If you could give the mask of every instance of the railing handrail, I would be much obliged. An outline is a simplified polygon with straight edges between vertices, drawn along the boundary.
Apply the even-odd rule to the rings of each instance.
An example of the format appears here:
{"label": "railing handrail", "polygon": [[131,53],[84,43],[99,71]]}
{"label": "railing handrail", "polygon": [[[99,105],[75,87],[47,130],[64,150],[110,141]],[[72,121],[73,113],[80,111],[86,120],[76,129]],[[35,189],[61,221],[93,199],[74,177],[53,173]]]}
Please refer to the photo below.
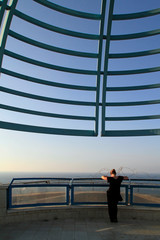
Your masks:
{"label": "railing handrail", "polygon": [[[86,180],[95,181],[93,180],[103,181],[105,181],[100,178],[101,177],[60,177],[62,178],[56,177],[31,177],[27,178],[13,178],[10,184],[11,185],[12,185],[14,181],[27,180],[25,181],[32,180],[38,180],[42,181],[53,180],[71,181],[73,184],[75,180],[76,181],[88,181]],[[143,182],[147,181],[150,182],[160,182],[160,179],[152,178],[129,178],[128,180],[124,180],[125,182],[129,182],[130,185],[132,181],[136,181]],[[27,182],[23,184],[25,184],[25,185],[29,182]],[[49,184],[48,181],[47,183]],[[91,183],[93,183],[92,181]],[[96,184],[95,182],[94,184]]]}

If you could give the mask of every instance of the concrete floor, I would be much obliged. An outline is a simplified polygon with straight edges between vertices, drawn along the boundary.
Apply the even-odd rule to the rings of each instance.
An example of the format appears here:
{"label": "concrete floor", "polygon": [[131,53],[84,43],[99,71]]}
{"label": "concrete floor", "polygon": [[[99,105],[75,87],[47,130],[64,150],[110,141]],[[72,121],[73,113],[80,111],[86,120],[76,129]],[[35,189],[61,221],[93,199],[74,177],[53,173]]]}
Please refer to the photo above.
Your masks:
{"label": "concrete floor", "polygon": [[134,240],[132,239],[141,240],[160,240],[160,223],[155,221],[151,221],[129,220],[122,219],[117,223],[111,223],[103,219],[95,219],[91,220],[87,219],[85,220],[61,219],[37,221],[30,222],[14,223],[10,223],[6,225],[0,225],[0,240],[62,240],[113,240],[111,239],[118,240]]}

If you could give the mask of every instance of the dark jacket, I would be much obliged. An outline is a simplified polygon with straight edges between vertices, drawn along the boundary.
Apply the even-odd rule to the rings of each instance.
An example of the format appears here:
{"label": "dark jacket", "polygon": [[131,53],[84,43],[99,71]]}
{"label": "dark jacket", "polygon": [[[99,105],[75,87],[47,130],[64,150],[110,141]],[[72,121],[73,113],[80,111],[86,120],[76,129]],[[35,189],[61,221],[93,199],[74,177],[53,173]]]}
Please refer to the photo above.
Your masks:
{"label": "dark jacket", "polygon": [[118,176],[116,179],[112,177],[109,177],[107,178],[109,185],[110,183],[109,188],[107,192],[108,201],[112,201],[113,200],[117,201],[121,201],[123,200],[120,193],[120,189],[121,183],[123,180],[123,176]]}

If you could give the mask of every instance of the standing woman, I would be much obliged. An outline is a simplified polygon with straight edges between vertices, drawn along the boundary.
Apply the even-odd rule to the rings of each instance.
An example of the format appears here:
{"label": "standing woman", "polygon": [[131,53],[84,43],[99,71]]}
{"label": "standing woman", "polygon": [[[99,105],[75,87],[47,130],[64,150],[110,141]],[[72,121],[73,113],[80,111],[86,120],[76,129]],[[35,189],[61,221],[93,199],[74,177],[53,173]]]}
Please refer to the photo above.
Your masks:
{"label": "standing woman", "polygon": [[124,180],[128,180],[128,177],[126,176],[116,176],[116,170],[114,169],[113,168],[110,172],[111,177],[105,176],[100,177],[104,180],[107,180],[109,184],[109,188],[107,192],[108,207],[108,211],[111,223],[112,222],[118,222],[117,217],[118,208],[117,207],[118,201],[122,201],[123,200],[121,196],[120,191],[121,182]]}

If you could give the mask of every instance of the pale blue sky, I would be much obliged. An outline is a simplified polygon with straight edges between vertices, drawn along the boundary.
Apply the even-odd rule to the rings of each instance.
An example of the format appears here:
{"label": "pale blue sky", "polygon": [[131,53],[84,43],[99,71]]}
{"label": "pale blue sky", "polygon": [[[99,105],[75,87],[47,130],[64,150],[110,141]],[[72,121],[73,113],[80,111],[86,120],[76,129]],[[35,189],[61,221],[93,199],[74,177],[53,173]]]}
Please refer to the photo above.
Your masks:
{"label": "pale blue sky", "polygon": [[[112,168],[118,169],[123,166],[125,172],[132,172],[155,173],[159,172],[160,166],[160,136],[146,137],[136,137],[110,138],[98,136],[99,137],[80,137],[51,135],[28,133],[4,130],[0,129],[0,171],[37,172],[99,172],[108,171]],[[99,28],[99,23],[84,20],[71,17],[55,12],[47,9],[44,15],[44,7],[39,5],[31,0],[19,0],[17,8],[30,16],[34,16],[38,19],[62,28],[73,29],[82,32],[98,34]],[[97,50],[98,46],[97,41],[89,40],[87,42],[82,39],[78,39],[71,41],[68,36],[61,36],[20,21],[15,18],[12,23],[12,28],[19,33],[37,40],[60,47],[91,52]],[[27,46],[9,36],[6,47],[9,49],[18,53],[34,59],[58,65],[76,68],[78,65],[80,69],[95,69],[96,63],[94,59],[88,60],[80,58],[74,58],[70,56],[49,52],[31,46]],[[79,75],[72,75],[68,73],[52,71],[39,68],[30,64],[29,69],[26,63],[15,62],[9,57],[4,58],[3,66],[11,70],[48,80],[55,80],[59,82],[71,84],[80,84],[88,86],[95,86],[96,82],[96,77],[90,76],[83,78]],[[48,86],[37,86],[37,84],[30,83],[2,75],[1,82],[2,86],[32,93],[45,95],[57,98],[63,94],[63,98],[67,98],[75,100],[94,101],[95,94],[84,90],[83,95],[77,91],[66,90],[62,93],[58,88],[52,89]],[[40,111],[45,111],[50,110],[53,106],[55,112],[60,113],[86,115],[92,116],[95,108],[66,106],[67,108],[60,104],[56,105],[44,102],[38,103],[29,99],[22,98],[3,93],[0,93],[2,103],[19,107],[33,109]],[[58,119],[53,120],[48,118],[21,114],[3,110],[0,110],[0,117],[2,121],[9,121],[33,125],[57,127],[67,127],[68,123],[66,120]],[[147,31],[159,28],[160,16],[154,16],[143,20],[137,19],[134,23],[130,21],[122,22],[120,26],[115,22],[112,29],[112,34],[124,34],[129,31],[131,33],[143,31]],[[130,41],[125,41],[125,43],[111,42],[111,52],[121,52],[142,51],[159,48],[160,39],[158,35],[152,39],[152,47],[150,38],[135,40],[134,44]],[[115,13],[128,13],[144,11],[160,7],[160,0],[115,0]],[[159,53],[155,56],[129,59],[121,61],[117,60],[110,60],[109,65],[109,70],[130,69],[153,67],[158,66],[159,60]],[[159,83],[159,73],[153,73],[149,75],[142,74],[138,76],[116,77],[113,82],[113,77],[108,77],[108,86],[127,86]],[[160,90],[154,89],[149,91],[147,90],[135,93],[131,92],[125,93],[108,93],[106,98],[110,101],[125,101],[140,100],[159,99],[160,94]],[[119,108],[109,108],[107,113],[112,116],[160,114],[160,105],[158,104],[153,106],[133,107],[123,109]],[[98,13],[101,5],[99,0],[76,0],[66,1],[52,0],[52,2],[77,10],[94,13]],[[120,123],[110,122],[107,127],[111,129],[119,129],[159,128],[160,124],[160,119],[153,121],[139,121],[134,123],[130,122]],[[68,128],[90,129],[94,128],[93,123],[87,122],[81,124],[80,121],[73,121]]]}
{"label": "pale blue sky", "polygon": [[63,136],[47,135],[28,133],[1,130],[0,146],[1,158],[0,167],[1,171],[9,171],[54,172],[98,172],[106,169],[107,171],[112,168],[118,169],[123,166],[125,172],[159,173],[160,165],[160,159],[159,136],[149,137],[114,138],[96,137],[97,138]]}

